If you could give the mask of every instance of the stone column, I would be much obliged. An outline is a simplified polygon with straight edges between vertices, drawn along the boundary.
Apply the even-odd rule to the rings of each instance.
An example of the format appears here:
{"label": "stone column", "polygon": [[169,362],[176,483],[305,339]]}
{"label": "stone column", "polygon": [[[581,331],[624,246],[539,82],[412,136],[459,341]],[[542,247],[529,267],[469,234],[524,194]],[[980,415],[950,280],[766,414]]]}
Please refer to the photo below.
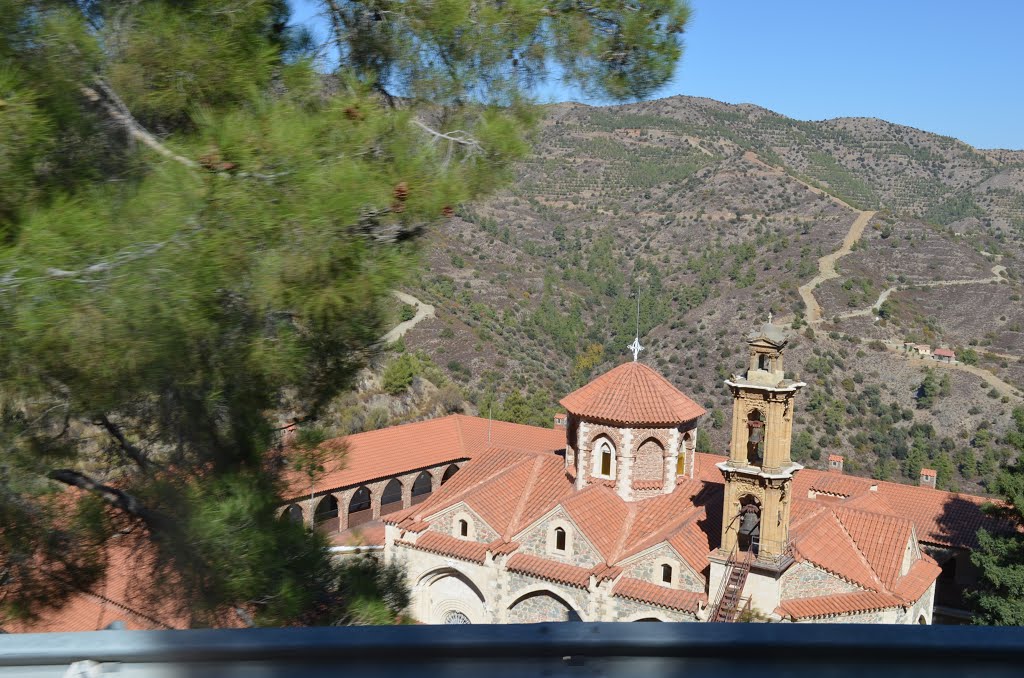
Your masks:
{"label": "stone column", "polygon": [[621,440],[620,449],[616,451],[617,456],[616,463],[616,492],[624,501],[632,501],[633,497],[632,481],[633,473],[633,465],[635,454],[633,448],[632,429],[620,429]]}

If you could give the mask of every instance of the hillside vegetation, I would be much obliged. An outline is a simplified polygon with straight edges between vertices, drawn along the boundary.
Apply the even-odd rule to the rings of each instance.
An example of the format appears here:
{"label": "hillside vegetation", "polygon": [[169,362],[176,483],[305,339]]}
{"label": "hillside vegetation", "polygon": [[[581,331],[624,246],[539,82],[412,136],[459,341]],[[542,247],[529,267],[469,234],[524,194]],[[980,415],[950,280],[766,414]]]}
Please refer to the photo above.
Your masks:
{"label": "hillside vegetation", "polygon": [[[467,208],[426,247],[427,267],[409,291],[437,307],[437,318],[420,324],[405,337],[405,346],[429,356],[480,412],[516,419],[524,400],[551,414],[559,398],[597,373],[626,359],[636,323],[636,290],[640,288],[642,358],[709,409],[703,446],[723,452],[730,401],[722,380],[744,366],[744,334],[771,311],[791,324],[797,336],[787,354],[788,372],[808,382],[798,407],[794,454],[805,463],[822,466],[829,451],[844,453],[849,472],[914,482],[921,466],[937,467],[942,487],[979,492],[1018,451],[1011,416],[1024,380],[1024,314],[1020,268],[1024,247],[1024,151],[980,151],[954,139],[867,118],[802,123],[751,105],[734,106],[703,99],[675,98],[615,107],[551,106],[533,156],[518,166],[515,187],[487,202]],[[838,276],[814,290],[825,321],[808,328],[798,287],[818,274],[818,258],[839,249],[860,210],[876,211],[849,254],[836,262]],[[905,340],[948,346],[998,379],[998,389],[976,374],[943,367],[890,350]]]}

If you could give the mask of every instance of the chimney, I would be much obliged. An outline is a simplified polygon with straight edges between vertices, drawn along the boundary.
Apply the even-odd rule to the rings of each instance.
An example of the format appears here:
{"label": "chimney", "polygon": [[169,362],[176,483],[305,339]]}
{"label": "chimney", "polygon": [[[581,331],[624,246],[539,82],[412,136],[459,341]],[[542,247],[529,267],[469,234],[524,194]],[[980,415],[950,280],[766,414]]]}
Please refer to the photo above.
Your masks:
{"label": "chimney", "polygon": [[936,481],[937,473],[934,469],[922,468],[920,474],[920,480],[919,485],[925,487],[936,488]]}
{"label": "chimney", "polygon": [[556,429],[565,430],[567,427],[567,417],[566,413],[556,413],[554,416],[554,428]]}
{"label": "chimney", "polygon": [[843,474],[844,456],[837,454],[830,454],[828,458],[828,468],[829,472]]}

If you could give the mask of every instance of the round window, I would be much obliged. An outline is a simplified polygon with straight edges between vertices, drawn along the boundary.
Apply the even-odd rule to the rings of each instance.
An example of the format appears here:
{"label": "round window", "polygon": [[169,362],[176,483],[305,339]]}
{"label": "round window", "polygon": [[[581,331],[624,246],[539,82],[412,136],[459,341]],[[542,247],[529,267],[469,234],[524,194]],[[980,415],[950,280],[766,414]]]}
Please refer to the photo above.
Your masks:
{"label": "round window", "polygon": [[444,614],[443,623],[447,625],[454,624],[471,624],[471,622],[467,615],[461,612],[452,610]]}

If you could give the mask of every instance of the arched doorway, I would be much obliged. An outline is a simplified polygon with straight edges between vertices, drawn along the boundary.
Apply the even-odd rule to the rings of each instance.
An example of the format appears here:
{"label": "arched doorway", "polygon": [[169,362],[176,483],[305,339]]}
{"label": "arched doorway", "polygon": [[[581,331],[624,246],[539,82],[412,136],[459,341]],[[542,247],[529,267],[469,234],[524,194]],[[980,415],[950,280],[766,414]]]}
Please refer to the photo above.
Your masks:
{"label": "arched doorway", "polygon": [[302,508],[296,504],[291,504],[280,514],[280,520],[283,522],[291,522],[293,523],[302,524],[304,518]]}
{"label": "arched doorway", "polygon": [[367,522],[372,520],[372,514],[371,493],[367,487],[362,486],[354,492],[350,501],[348,509],[348,527],[353,527]]}
{"label": "arched doorway", "polygon": [[455,464],[451,464],[451,465],[447,467],[441,479],[441,485],[443,485],[459,471],[459,467]]}
{"label": "arched doorway", "polygon": [[401,482],[397,479],[392,479],[385,487],[381,496],[381,516],[403,508],[403,490]]}
{"label": "arched doorway", "polygon": [[464,574],[449,568],[431,571],[420,578],[418,586],[413,589],[419,591],[414,602],[417,617],[422,621],[433,624],[465,624],[484,623],[490,621],[486,613],[483,595],[478,586]]}
{"label": "arched doorway", "polygon": [[737,536],[737,544],[740,551],[752,550],[756,556],[759,548],[760,534],[761,505],[757,498],[751,495],[746,495],[740,499],[740,510],[737,516],[738,523]]}
{"label": "arched doorway", "polygon": [[423,501],[429,496],[432,491],[432,480],[430,474],[425,471],[419,474],[414,482],[412,489],[412,499],[411,503],[414,505]]}
{"label": "arched doorway", "polygon": [[320,500],[315,509],[314,514],[314,524],[317,529],[329,533],[339,531],[339,525],[338,500],[332,495],[327,495]]}
{"label": "arched doorway", "polygon": [[581,616],[569,602],[549,591],[543,590],[526,594],[515,601],[509,609],[508,623],[528,623],[576,621],[581,621]]}

